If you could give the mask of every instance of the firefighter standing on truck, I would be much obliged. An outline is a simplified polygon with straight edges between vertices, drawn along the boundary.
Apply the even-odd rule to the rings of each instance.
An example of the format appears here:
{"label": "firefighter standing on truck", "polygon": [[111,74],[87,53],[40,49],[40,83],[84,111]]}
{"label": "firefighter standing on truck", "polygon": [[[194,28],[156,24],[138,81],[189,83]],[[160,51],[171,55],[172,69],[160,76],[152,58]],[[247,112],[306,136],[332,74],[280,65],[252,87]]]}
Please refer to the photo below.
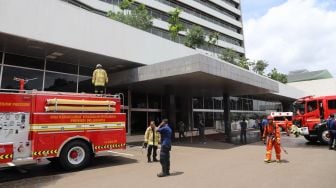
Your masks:
{"label": "firefighter standing on truck", "polygon": [[94,85],[95,89],[95,93],[99,93],[103,94],[105,90],[105,88],[108,82],[108,77],[106,71],[103,69],[101,64],[97,64],[96,67],[96,68],[93,73],[92,80],[92,84]]}
{"label": "firefighter standing on truck", "polygon": [[280,159],[281,159],[280,152],[281,154],[280,141],[280,128],[277,124],[273,122],[273,118],[272,116],[268,116],[267,118],[268,122],[264,129],[263,140],[267,139],[266,140],[266,156],[264,160],[264,162],[268,163],[272,162],[271,159],[272,152],[272,148],[274,147],[276,155],[276,162],[281,162]]}

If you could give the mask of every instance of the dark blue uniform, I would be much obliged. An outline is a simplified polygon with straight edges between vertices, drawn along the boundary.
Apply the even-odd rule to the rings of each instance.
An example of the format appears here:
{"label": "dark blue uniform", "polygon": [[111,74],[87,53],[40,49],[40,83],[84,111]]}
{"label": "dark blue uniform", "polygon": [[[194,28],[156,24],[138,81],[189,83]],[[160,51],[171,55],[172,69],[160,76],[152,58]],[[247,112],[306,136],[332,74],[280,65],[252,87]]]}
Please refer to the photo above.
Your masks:
{"label": "dark blue uniform", "polygon": [[332,117],[330,117],[327,121],[327,126],[329,133],[330,138],[329,145],[329,149],[332,149],[333,144],[336,134],[336,130],[335,119]]}
{"label": "dark blue uniform", "polygon": [[157,130],[161,135],[161,145],[160,158],[160,162],[162,166],[162,175],[165,176],[170,174],[169,169],[170,171],[170,159],[171,141],[172,129],[167,125],[169,124],[165,124]]}

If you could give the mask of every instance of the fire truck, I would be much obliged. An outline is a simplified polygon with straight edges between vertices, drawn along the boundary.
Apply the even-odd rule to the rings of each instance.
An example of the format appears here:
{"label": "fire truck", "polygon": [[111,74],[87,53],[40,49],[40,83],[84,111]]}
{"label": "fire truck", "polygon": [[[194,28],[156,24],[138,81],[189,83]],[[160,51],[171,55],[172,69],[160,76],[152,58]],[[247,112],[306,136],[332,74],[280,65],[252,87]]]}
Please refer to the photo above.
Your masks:
{"label": "fire truck", "polygon": [[282,131],[286,131],[287,134],[289,134],[289,129],[292,125],[292,119],[293,113],[291,112],[271,112],[270,115],[274,118],[274,122],[279,126],[281,127]]}
{"label": "fire truck", "polygon": [[325,120],[330,116],[330,114],[336,113],[336,95],[331,96],[321,96],[317,97],[313,96],[307,96],[299,99],[295,101],[292,105],[292,110],[294,115],[293,118],[293,123],[300,127],[301,127],[301,132],[308,141],[315,142],[319,141],[322,143],[329,143],[329,135],[327,129]]}
{"label": "fire truck", "polygon": [[125,113],[121,113],[121,102],[119,96],[101,96],[93,94],[67,93],[55,92],[27,91],[16,93],[8,92],[0,92],[0,163],[15,164],[16,161],[25,160],[39,160],[45,158],[51,161],[59,163],[64,170],[78,170],[87,166],[92,158],[98,153],[116,149],[125,149],[126,145],[126,134],[125,125],[126,117]]}

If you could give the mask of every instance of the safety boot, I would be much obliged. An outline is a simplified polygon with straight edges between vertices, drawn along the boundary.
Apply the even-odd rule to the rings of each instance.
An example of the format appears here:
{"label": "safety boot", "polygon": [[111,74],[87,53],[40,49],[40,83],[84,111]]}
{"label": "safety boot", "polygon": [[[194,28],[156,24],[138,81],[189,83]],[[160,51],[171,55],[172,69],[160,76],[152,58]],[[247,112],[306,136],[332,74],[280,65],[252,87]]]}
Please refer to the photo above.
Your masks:
{"label": "safety boot", "polygon": [[162,172],[156,175],[159,177],[163,177],[167,176],[167,174]]}
{"label": "safety boot", "polygon": [[281,163],[281,160],[280,159],[276,159],[276,161],[277,163]]}
{"label": "safety boot", "polygon": [[271,163],[272,161],[268,159],[264,159],[264,162],[267,163]]}

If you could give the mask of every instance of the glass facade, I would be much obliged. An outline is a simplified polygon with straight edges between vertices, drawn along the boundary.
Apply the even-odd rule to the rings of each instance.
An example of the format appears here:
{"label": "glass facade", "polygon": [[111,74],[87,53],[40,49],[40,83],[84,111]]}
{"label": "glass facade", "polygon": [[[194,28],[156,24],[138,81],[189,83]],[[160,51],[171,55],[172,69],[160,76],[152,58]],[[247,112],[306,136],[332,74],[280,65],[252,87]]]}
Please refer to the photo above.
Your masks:
{"label": "glass facade", "polygon": [[81,66],[75,63],[74,64],[54,61],[45,60],[45,59],[29,57],[10,53],[5,53],[3,65],[1,65],[2,72],[1,79],[1,89],[19,89],[19,82],[14,80],[14,77],[24,79],[29,81],[25,85],[25,89],[28,90],[53,91],[76,92],[85,92],[90,93],[94,91],[94,89],[91,83],[91,75],[95,67]]}
{"label": "glass facade", "polygon": [[[246,97],[230,97],[230,118],[232,125],[233,130],[238,128],[237,122],[239,122],[244,116],[249,122],[248,126],[253,127],[255,124],[255,120],[260,117],[266,115],[271,111],[282,111],[282,106],[281,102],[269,101],[258,100],[248,96]],[[224,129],[223,104],[223,97],[194,97],[193,100],[193,112],[195,127],[197,125],[201,117],[204,121],[206,127],[212,127],[218,129]]]}

